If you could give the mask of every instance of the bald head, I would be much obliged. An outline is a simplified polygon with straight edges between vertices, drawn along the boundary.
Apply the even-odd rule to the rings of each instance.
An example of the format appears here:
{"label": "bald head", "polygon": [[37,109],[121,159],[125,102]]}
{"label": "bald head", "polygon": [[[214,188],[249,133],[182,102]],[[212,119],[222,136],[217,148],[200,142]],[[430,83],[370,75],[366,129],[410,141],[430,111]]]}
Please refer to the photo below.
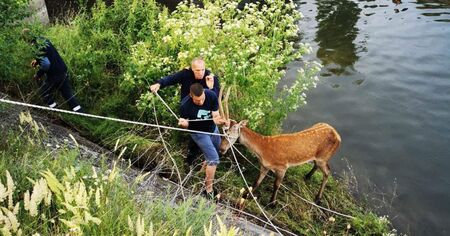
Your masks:
{"label": "bald head", "polygon": [[203,59],[201,58],[194,58],[191,62],[191,68],[194,73],[195,79],[199,80],[203,79],[203,78],[205,74],[205,63]]}

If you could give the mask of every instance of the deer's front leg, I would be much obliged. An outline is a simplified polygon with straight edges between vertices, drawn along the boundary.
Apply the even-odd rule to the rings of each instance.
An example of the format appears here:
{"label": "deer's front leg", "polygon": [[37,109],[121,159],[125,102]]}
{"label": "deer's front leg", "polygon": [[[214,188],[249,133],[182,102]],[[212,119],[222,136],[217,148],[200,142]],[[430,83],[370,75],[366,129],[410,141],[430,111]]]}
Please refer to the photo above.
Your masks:
{"label": "deer's front leg", "polygon": [[[260,165],[260,172],[258,177],[255,181],[252,187],[252,192],[260,185],[262,181],[268,173],[269,169],[265,168],[264,166]],[[244,195],[245,198],[248,198],[250,194],[250,191],[247,189],[246,193]]]}
{"label": "deer's front leg", "polygon": [[281,184],[285,174],[286,170],[277,170],[275,171],[276,177],[276,181],[275,179],[273,193],[271,198],[270,205],[273,205],[275,202],[276,197],[277,193],[278,190]]}

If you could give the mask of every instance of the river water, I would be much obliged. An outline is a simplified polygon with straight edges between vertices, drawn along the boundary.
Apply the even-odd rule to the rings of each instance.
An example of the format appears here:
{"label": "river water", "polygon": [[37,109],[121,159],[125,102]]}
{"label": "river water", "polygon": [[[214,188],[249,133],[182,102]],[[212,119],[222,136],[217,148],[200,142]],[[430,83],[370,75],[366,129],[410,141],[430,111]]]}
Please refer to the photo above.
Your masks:
{"label": "river water", "polygon": [[[325,65],[320,74],[320,84],[306,93],[308,104],[289,116],[282,126],[285,132],[298,131],[318,122],[331,123],[341,135],[343,141],[340,150],[330,164],[336,175],[351,171],[356,178],[359,197],[367,199],[378,214],[387,215],[399,232],[411,235],[450,235],[450,0],[407,1],[387,0],[307,0],[298,3],[304,17],[300,22],[302,42],[310,43],[314,52],[304,58],[311,60],[316,60]],[[296,71],[301,65],[298,61],[289,64],[285,84],[293,80]]]}

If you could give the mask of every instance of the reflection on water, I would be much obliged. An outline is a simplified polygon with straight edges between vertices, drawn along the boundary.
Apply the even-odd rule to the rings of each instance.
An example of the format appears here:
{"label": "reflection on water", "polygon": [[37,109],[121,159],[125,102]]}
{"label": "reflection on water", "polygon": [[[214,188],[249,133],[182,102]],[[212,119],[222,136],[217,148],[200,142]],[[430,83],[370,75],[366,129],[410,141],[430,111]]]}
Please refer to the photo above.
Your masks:
{"label": "reflection on water", "polygon": [[359,18],[359,15],[361,11],[356,3],[348,0],[328,0],[324,1],[320,0],[316,2],[317,10],[316,20],[318,23],[318,28],[315,40],[318,44],[317,57],[320,58],[323,64],[329,72],[339,75],[347,71],[348,69],[353,70],[353,65],[358,59],[356,52],[356,47],[354,41],[358,33],[358,29],[355,26]]}
{"label": "reflection on water", "polygon": [[[354,65],[359,58],[358,53],[366,50],[364,42],[355,42],[359,32],[357,25],[361,13],[363,10],[363,16],[371,16],[380,11],[374,8],[388,8],[382,14],[389,15],[388,19],[391,20],[394,16],[388,14],[389,12],[398,13],[406,12],[409,8],[400,0],[392,0],[392,4],[386,4],[385,0],[377,4],[377,0],[360,0],[357,2],[350,0],[315,0],[316,10],[316,14],[315,19],[318,24],[314,39],[318,47],[316,56],[320,59],[325,68],[321,75],[323,76],[352,74],[351,73],[355,72]],[[422,16],[433,17],[433,21],[440,22],[450,22],[450,0],[419,0],[412,4],[417,4],[416,9],[429,10],[421,13]],[[300,4],[306,4],[305,1]],[[399,17],[403,17],[400,13]]]}
{"label": "reflection on water", "polygon": [[417,3],[418,4],[416,8],[419,9],[423,10],[427,10],[427,12],[422,13],[423,16],[432,17],[434,17],[434,21],[439,22],[447,23],[450,22],[450,10],[449,12],[450,4],[450,0],[418,0]]}
{"label": "reflection on water", "polygon": [[417,5],[418,3],[417,9],[448,9],[450,6],[450,1],[448,0],[417,0]]}
{"label": "reflection on water", "polygon": [[[448,123],[450,117],[450,0],[309,0],[304,0],[299,8],[305,16],[299,24],[302,31],[302,41],[311,44],[315,51],[305,59],[319,60],[325,66],[321,73],[321,81],[317,88],[308,92],[308,104],[297,112],[289,115],[282,128],[287,132],[298,131],[320,121],[332,124],[340,133],[343,141],[339,152],[330,164],[334,172],[340,174],[348,168],[343,158],[347,159],[358,181],[357,188],[363,196],[367,194],[371,204],[381,215],[388,214],[396,229],[409,235],[450,235],[450,145],[450,127]],[[292,81],[301,63],[295,62],[288,67],[286,81]]]}

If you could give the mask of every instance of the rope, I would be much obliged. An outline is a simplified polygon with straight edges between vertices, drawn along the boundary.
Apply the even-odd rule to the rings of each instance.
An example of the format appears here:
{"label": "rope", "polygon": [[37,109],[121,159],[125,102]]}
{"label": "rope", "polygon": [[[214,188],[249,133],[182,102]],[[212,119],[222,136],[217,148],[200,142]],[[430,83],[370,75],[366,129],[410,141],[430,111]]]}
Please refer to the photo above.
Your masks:
{"label": "rope", "polygon": [[[249,191],[250,194],[254,200],[261,212],[273,228],[281,235],[283,235],[282,234],[270,219],[267,215],[264,210],[256,199],[252,192],[253,191]],[[248,190],[249,188],[249,186],[244,176],[240,166],[238,162],[233,148],[231,148],[232,153],[237,166],[241,176],[244,182]],[[226,137],[230,144],[231,144],[231,142],[228,137],[227,135]]]}
{"label": "rope", "polygon": [[[178,121],[179,118],[173,111],[170,107],[164,100],[157,92],[154,92],[154,93],[161,101],[167,108]],[[212,118],[208,119],[201,119],[187,120],[190,122],[202,121],[206,121],[213,120]]]}
{"label": "rope", "polygon": [[[237,212],[241,213],[245,215],[253,218],[261,222],[266,224],[267,225],[270,223],[254,215],[249,213],[235,208],[231,206],[226,205],[221,203],[216,203],[219,205]],[[274,229],[278,229],[290,235],[292,235],[296,236],[297,234],[291,232],[282,228],[275,226],[276,228]]]}
{"label": "rope", "polygon": [[226,135],[220,134],[207,132],[191,130],[186,129],[167,126],[161,125],[157,125],[148,123],[132,121],[123,119],[115,118],[108,117],[76,112],[54,108],[36,105],[20,102],[13,101],[4,99],[0,99],[0,102],[28,107],[45,110],[63,113],[81,116],[99,119],[114,121],[118,122],[138,125],[151,127],[158,128],[162,128],[171,130],[175,130],[185,132],[204,134],[211,135],[221,136],[225,136]]}
{"label": "rope", "polygon": [[[121,119],[101,116],[83,113],[76,112],[54,108],[52,108],[36,105],[19,102],[7,100],[3,98],[0,98],[0,102],[28,107],[45,110],[75,115],[94,118],[113,121],[131,124],[146,126],[157,128],[161,128],[186,132],[203,134],[220,136],[229,138],[226,135],[222,134],[213,133],[198,131],[184,129],[161,125],[158,125],[141,122],[132,121]],[[355,217],[334,211],[330,209],[320,206],[310,201],[305,199],[294,192],[282,184],[282,186],[297,197],[305,202],[317,207],[321,209],[332,213],[338,215],[349,218],[354,219]],[[235,150],[250,163],[251,163],[233,144],[231,149],[241,175],[244,179],[247,188],[249,187],[244,177],[241,169],[237,161],[234,151]],[[274,226],[273,224],[266,215],[263,211],[260,205],[255,201],[262,211],[263,215],[268,219],[270,223]],[[167,107],[167,105],[160,96],[160,98],[163,102]],[[251,193],[251,194],[253,198],[253,194]]]}
{"label": "rope", "polygon": [[[176,170],[177,176],[180,182],[181,184],[182,182],[181,176],[179,170],[179,169],[176,162],[172,156],[163,137],[160,127],[158,130],[161,140],[166,151],[174,165]],[[153,106],[154,114],[156,123],[159,124],[158,121],[157,117],[155,104],[154,101],[152,102]],[[183,188],[178,188],[181,189],[181,194],[184,201],[186,198],[186,196],[184,194]],[[174,195],[177,195],[178,191],[177,189],[177,193]]]}
{"label": "rope", "polygon": [[169,106],[157,92],[155,91],[154,93],[161,101],[168,109],[177,120],[180,118],[173,112],[173,111]]}

